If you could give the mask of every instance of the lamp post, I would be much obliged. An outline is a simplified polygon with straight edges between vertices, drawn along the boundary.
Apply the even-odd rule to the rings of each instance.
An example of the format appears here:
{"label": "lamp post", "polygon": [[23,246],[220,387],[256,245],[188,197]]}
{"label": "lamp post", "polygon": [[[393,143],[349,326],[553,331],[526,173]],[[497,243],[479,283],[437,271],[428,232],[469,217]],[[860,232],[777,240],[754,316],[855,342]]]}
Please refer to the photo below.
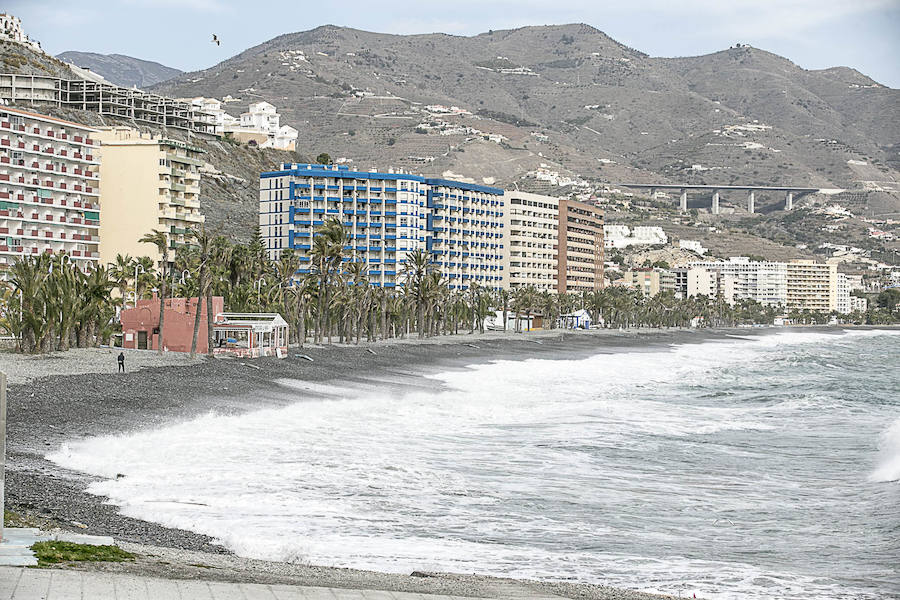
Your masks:
{"label": "lamp post", "polygon": [[138,269],[142,274],[146,273],[145,269],[142,264],[136,262],[135,266],[134,283],[134,288],[135,288],[134,292],[135,296],[134,302],[135,308],[138,296]]}
{"label": "lamp post", "polygon": [[265,280],[265,278],[261,278],[256,281],[257,294],[257,303],[258,307],[260,305],[260,301],[261,287],[263,283]]}

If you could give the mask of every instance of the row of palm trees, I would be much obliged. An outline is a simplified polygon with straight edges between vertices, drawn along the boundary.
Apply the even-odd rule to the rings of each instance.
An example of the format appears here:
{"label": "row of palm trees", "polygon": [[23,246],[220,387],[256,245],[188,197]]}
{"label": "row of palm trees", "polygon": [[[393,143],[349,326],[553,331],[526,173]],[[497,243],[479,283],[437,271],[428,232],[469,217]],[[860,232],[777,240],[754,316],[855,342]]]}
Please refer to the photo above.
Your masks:
{"label": "row of palm trees", "polygon": [[[590,292],[556,294],[530,286],[512,290],[493,290],[473,284],[466,290],[451,289],[424,250],[408,253],[401,274],[403,286],[384,288],[370,286],[367,263],[347,253],[348,235],[340,221],[332,218],[318,229],[307,261],[286,249],[277,261],[270,261],[258,233],[249,243],[237,243],[201,228],[191,232],[192,244],[181,248],[170,265],[169,243],[165,232],[151,231],[140,240],[156,245],[162,258],[160,271],[149,257],[117,256],[114,263],[86,272],[75,269],[67,257],[46,255],[20,260],[11,267],[8,285],[0,291],[0,326],[18,338],[21,352],[41,352],[108,343],[117,330],[116,309],[157,292],[160,304],[160,340],[164,334],[164,302],[168,295],[203,300],[210,315],[213,296],[223,296],[227,309],[237,312],[280,312],[290,325],[292,344],[332,342],[354,343],[415,335],[419,338],[484,330],[487,318],[496,314],[499,328],[529,329],[535,315],[541,315],[545,328],[556,328],[566,315],[583,308],[591,314],[593,322],[608,328],[704,326],[711,327],[772,322],[779,309],[743,299],[733,306],[720,299],[700,296],[682,299],[669,292],[646,298],[637,290],[616,286]],[[191,354],[198,348],[202,314],[198,309],[195,318]],[[827,319],[827,315],[799,314],[796,321]],[[213,324],[207,320],[207,348],[212,349]]]}
{"label": "row of palm trees", "polygon": [[0,293],[0,327],[18,340],[16,349],[29,353],[67,350],[72,347],[86,347],[108,342],[115,331],[112,322],[115,312],[115,305],[110,294],[114,284],[110,271],[105,266],[86,272],[77,268],[74,262],[66,256],[46,254],[15,261],[8,272],[8,280]]}

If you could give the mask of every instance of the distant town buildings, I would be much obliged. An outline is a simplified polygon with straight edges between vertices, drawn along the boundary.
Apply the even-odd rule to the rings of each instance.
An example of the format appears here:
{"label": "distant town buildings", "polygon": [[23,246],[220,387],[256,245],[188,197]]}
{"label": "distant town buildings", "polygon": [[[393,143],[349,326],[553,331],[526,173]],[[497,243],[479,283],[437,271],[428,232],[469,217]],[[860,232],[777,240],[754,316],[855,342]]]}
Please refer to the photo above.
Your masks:
{"label": "distant town buildings", "polygon": [[693,252],[701,256],[705,255],[707,253],[708,249],[703,246],[700,241],[694,240],[687,240],[683,239],[679,241],[679,248],[688,250]]}
{"label": "distant town buildings", "polygon": [[[838,310],[838,274],[836,265],[817,263],[812,260],[797,260],[786,263],[787,277],[787,295],[786,304],[789,309],[820,311],[828,312],[834,310]],[[849,313],[849,286],[846,286],[846,300],[842,300],[841,304]]]}
{"label": "distant town buildings", "polygon": [[0,100],[10,103],[27,104],[35,107],[48,106],[89,111],[102,115],[121,118],[141,124],[175,129],[190,135],[215,135],[215,125],[211,123],[212,117],[196,108],[189,102],[181,101],[136,89],[116,86],[98,77],[94,79],[68,79],[50,76],[0,73]]}
{"label": "distant town buildings", "polygon": [[38,51],[43,52],[39,42],[30,39],[23,29],[21,20],[13,15],[5,13],[0,13],[0,38],[31,46]]}
{"label": "distant town buildings", "polygon": [[665,245],[668,241],[668,237],[660,226],[639,226],[632,229],[625,225],[604,225],[605,247],[608,249],[623,249],[631,246],[654,245]]}
{"label": "distant town buildings", "polygon": [[138,242],[139,238],[153,230],[165,231],[169,240],[169,261],[173,262],[179,249],[191,243],[190,229],[200,226],[205,220],[200,211],[200,169],[204,164],[202,150],[189,144],[145,133],[126,127],[113,127],[100,130],[96,137],[100,140],[103,156],[101,167],[101,202],[105,216],[100,228],[100,254],[103,262],[114,262],[117,254],[152,257],[157,264],[161,263],[162,256],[155,246]]}
{"label": "distant town buildings", "polygon": [[645,268],[628,270],[624,273],[621,284],[638,290],[646,297],[651,297],[660,293],[675,292],[675,287],[676,281],[675,274],[665,269]]}
{"label": "distant town buildings", "polygon": [[63,254],[82,269],[99,261],[100,183],[98,145],[95,140],[96,130],[79,124],[14,108],[0,106],[0,268],[3,279],[10,264],[18,258],[46,253]]}
{"label": "distant town buildings", "polygon": [[708,298],[715,298],[720,296],[733,297],[733,287],[729,288],[727,283],[723,282],[719,271],[698,267],[682,267],[669,270],[674,275],[674,292],[681,298],[704,296]]}
{"label": "distant town buildings", "polygon": [[721,295],[731,304],[736,300],[746,298],[768,305],[785,305],[787,301],[787,269],[784,263],[750,261],[748,257],[732,257],[726,261],[691,262],[688,266],[693,267],[698,267],[718,272],[720,281],[729,288],[730,293]]}
{"label": "distant town buildings", "polygon": [[680,297],[704,296],[722,299],[731,305],[745,298],[770,306],[779,306],[789,310],[848,314],[862,305],[851,293],[854,284],[851,278],[837,271],[836,265],[816,262],[811,260],[797,260],[786,262],[751,261],[748,257],[732,257],[725,261],[690,262],[687,266],[670,269],[634,269],[625,273],[621,284],[636,288],[647,296],[671,290]]}
{"label": "distant town buildings", "polygon": [[504,253],[507,278],[506,284],[511,289],[517,289],[531,285],[542,291],[557,291],[559,286],[558,273],[559,199],[552,197],[516,191],[507,191],[505,195],[506,203],[506,210],[504,215],[506,240]]}

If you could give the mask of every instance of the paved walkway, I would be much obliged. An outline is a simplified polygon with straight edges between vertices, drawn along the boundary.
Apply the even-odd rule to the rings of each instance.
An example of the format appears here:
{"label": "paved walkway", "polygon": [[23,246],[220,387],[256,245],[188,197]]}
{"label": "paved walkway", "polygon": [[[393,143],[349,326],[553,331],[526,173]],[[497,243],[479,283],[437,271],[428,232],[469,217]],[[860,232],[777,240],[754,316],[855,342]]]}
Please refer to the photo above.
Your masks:
{"label": "paved walkway", "polygon": [[0,567],[0,600],[478,600],[454,596],[367,590],[354,590],[301,586],[224,583],[190,580],[168,580],[130,575],[54,569]]}

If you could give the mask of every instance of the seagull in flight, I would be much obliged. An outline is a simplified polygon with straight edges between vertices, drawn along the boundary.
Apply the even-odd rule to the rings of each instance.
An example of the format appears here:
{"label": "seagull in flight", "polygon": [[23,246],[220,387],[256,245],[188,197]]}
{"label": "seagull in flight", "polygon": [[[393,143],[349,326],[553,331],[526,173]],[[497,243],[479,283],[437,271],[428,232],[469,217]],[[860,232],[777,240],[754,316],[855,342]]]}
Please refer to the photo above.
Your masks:
{"label": "seagull in flight", "polygon": [[216,43],[217,46],[220,46],[220,41],[215,33],[212,37],[212,42]]}

